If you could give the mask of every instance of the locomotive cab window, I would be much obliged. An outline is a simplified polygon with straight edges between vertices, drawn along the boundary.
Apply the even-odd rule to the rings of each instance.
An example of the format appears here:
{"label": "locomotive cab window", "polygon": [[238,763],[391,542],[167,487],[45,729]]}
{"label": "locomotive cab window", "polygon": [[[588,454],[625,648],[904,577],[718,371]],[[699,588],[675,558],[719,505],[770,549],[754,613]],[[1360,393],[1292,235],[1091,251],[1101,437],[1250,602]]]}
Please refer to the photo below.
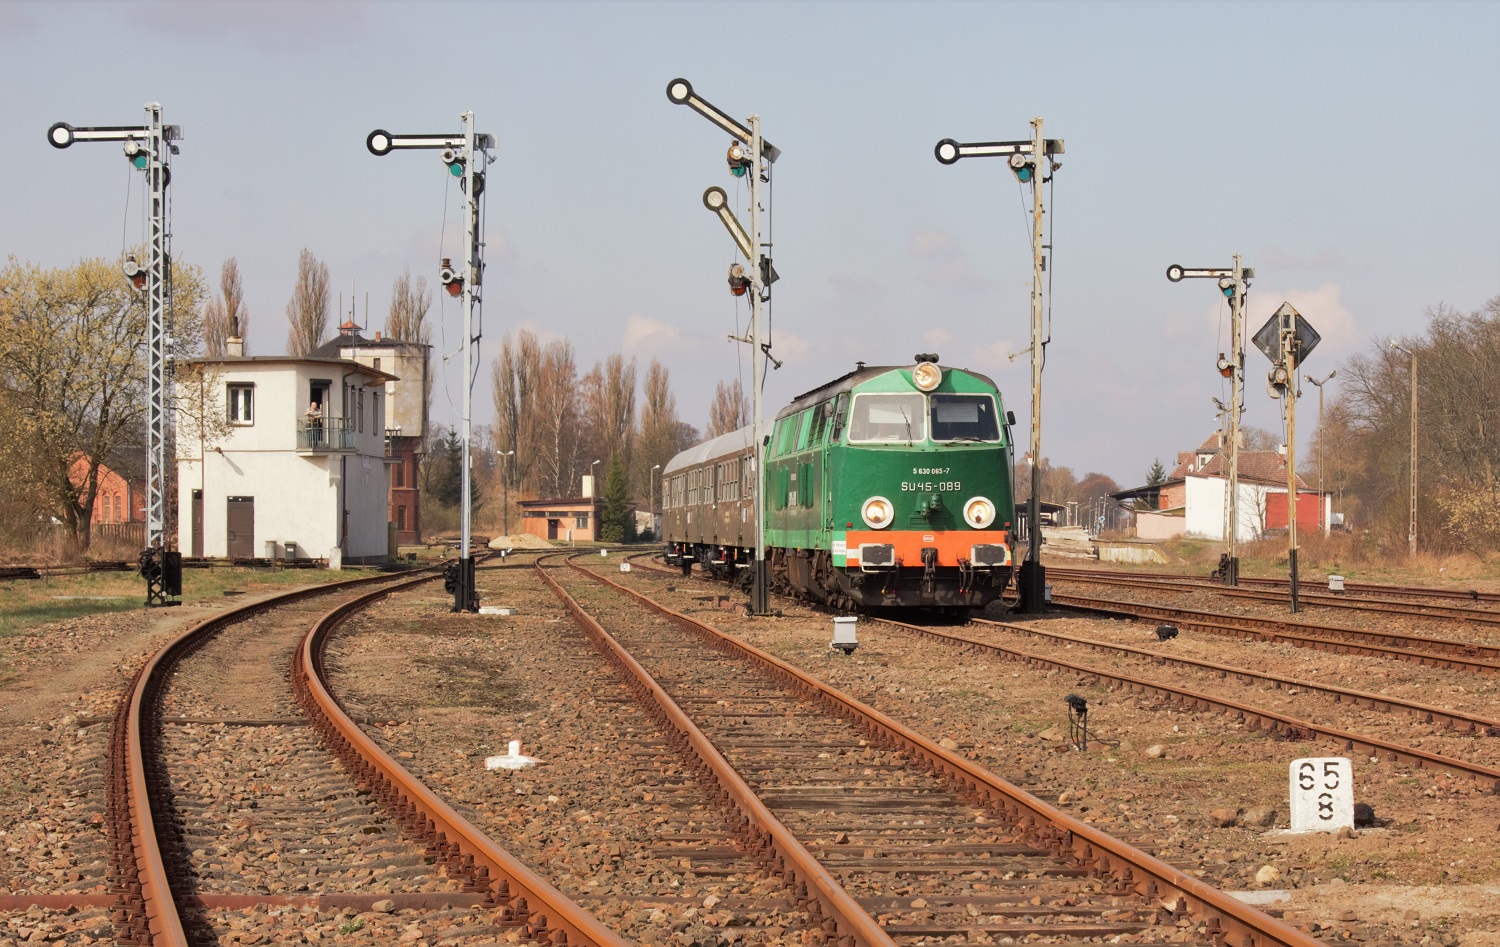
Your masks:
{"label": "locomotive cab window", "polygon": [[926,439],[926,400],[924,394],[914,393],[864,393],[855,395],[849,421],[849,443],[911,443]]}
{"label": "locomotive cab window", "polygon": [[965,441],[996,442],[1000,441],[1000,427],[994,400],[989,394],[934,394],[930,396],[932,437],[934,441]]}

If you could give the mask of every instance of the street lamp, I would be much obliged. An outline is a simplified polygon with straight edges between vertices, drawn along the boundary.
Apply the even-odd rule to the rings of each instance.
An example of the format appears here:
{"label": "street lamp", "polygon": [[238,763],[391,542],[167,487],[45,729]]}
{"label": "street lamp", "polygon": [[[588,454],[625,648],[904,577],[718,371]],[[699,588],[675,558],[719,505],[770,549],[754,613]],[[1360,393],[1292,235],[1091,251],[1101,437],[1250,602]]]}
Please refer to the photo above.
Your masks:
{"label": "street lamp", "polygon": [[[510,469],[508,462],[502,472],[504,532],[508,538],[510,534],[508,522],[509,510],[508,492]],[[497,456],[504,458],[514,456],[515,450],[497,452]]]}
{"label": "street lamp", "polygon": [[658,464],[652,467],[649,475],[648,492],[648,504],[651,516],[651,524],[653,539],[659,541],[660,537],[655,510],[656,472],[662,466]]}
{"label": "street lamp", "polygon": [[1325,508],[1322,514],[1323,522],[1323,532],[1326,538],[1329,531],[1329,517],[1327,513],[1327,502],[1325,498],[1324,489],[1323,448],[1325,438],[1323,388],[1324,384],[1336,376],[1336,369],[1322,379],[1316,379],[1308,374],[1304,374],[1305,380],[1319,388],[1319,423],[1318,446],[1318,488],[1320,507]]}
{"label": "street lamp", "polygon": [[1416,519],[1417,515],[1417,451],[1418,439],[1417,388],[1418,362],[1416,354],[1390,339],[1389,344],[1391,348],[1407,354],[1411,360],[1411,390],[1410,473],[1409,534],[1408,536],[1409,556],[1414,559],[1417,549]]}

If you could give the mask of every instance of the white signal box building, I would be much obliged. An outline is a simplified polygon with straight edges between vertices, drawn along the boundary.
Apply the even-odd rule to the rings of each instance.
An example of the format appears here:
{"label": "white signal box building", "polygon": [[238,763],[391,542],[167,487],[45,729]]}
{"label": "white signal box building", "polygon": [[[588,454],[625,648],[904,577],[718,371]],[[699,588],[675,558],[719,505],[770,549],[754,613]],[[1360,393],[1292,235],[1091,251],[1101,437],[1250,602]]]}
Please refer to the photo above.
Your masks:
{"label": "white signal box building", "polygon": [[330,566],[381,561],[389,555],[386,385],[398,377],[346,358],[235,355],[243,348],[232,338],[228,357],[179,361],[177,375],[178,548],[187,556],[246,558],[328,559]]}

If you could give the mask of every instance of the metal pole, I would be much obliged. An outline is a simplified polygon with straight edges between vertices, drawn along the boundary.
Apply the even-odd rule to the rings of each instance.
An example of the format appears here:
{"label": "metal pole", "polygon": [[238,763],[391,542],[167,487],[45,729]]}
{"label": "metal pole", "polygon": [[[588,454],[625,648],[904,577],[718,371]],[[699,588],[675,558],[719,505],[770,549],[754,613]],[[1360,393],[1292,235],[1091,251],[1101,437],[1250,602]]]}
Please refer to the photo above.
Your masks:
{"label": "metal pole", "polygon": [[476,192],[475,164],[476,160],[474,117],[472,110],[462,113],[464,143],[464,170],[462,179],[467,200],[466,204],[464,248],[466,269],[463,298],[464,352],[464,385],[462,402],[461,541],[460,579],[455,588],[455,611],[478,612],[478,598],[474,583],[474,561],[471,554],[471,416],[474,363],[472,350],[473,340],[473,315],[481,269],[478,253],[479,196]]}
{"label": "metal pole", "polygon": [[165,323],[167,275],[166,224],[165,215],[164,142],[161,104],[153,102],[144,106],[149,119],[148,168],[147,172],[151,194],[148,293],[149,300],[148,341],[149,375],[148,390],[147,459],[148,486],[147,509],[147,546],[158,549],[165,549],[165,406],[166,340]]}
{"label": "metal pole", "polygon": [[1417,500],[1418,430],[1417,421],[1418,391],[1417,376],[1418,366],[1416,353],[1409,352],[1411,360],[1411,422],[1410,445],[1410,479],[1411,483],[1409,519],[1409,556],[1414,559],[1417,552]]}
{"label": "metal pole", "polygon": [[762,384],[765,352],[762,347],[762,319],[764,283],[763,264],[761,193],[762,143],[759,115],[751,115],[749,119],[751,131],[750,202],[751,231],[750,235],[754,256],[751,262],[752,358],[752,432],[755,454],[756,501],[755,506],[755,559],[750,610],[755,616],[769,613],[769,570],[766,558],[764,511],[765,506],[764,449],[762,430]]}
{"label": "metal pole", "polygon": [[1299,609],[1297,525],[1297,490],[1295,464],[1295,408],[1298,392],[1295,373],[1297,368],[1296,356],[1295,324],[1293,319],[1287,318],[1282,328],[1282,350],[1285,358],[1288,382],[1286,390],[1287,408],[1287,436],[1286,453],[1288,484],[1288,539],[1290,596],[1291,610],[1295,615]]}
{"label": "metal pole", "polygon": [[1042,162],[1046,153],[1042,117],[1032,119],[1034,165],[1030,182],[1033,190],[1033,280],[1031,298],[1031,389],[1032,409],[1030,439],[1032,463],[1027,513],[1028,523],[1028,578],[1024,585],[1023,601],[1026,612],[1034,614],[1044,611],[1045,572],[1040,559],[1042,538],[1040,513],[1041,471],[1041,379],[1043,360],[1042,322],[1043,256],[1043,231]]}
{"label": "metal pole", "polygon": [[1247,290],[1241,254],[1235,253],[1233,278],[1235,282],[1235,291],[1231,301],[1231,401],[1228,420],[1229,438],[1228,504],[1229,518],[1227,533],[1228,570],[1225,579],[1227,585],[1238,586],[1237,536],[1239,529],[1238,455],[1240,439],[1240,417],[1243,400],[1243,299]]}

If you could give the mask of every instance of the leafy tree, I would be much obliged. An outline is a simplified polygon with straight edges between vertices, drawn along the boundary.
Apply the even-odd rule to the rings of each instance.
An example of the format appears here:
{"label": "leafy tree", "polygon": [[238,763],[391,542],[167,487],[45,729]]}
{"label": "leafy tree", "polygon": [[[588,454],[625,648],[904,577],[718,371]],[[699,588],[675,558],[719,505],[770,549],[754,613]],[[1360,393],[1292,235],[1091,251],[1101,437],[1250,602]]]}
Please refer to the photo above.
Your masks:
{"label": "leafy tree", "polygon": [[[0,386],[5,410],[0,412],[0,471],[7,493],[18,495],[66,524],[78,549],[87,549],[100,465],[115,464],[118,453],[140,443],[147,409],[147,298],[120,277],[120,263],[92,257],[66,268],[46,269],[11,258],[0,274]],[[194,354],[202,338],[201,309],[206,292],[199,270],[179,262],[172,267],[173,290],[167,315],[179,356]],[[73,475],[73,463],[83,457],[82,477]]]}
{"label": "leafy tree", "polygon": [[629,501],[629,484],[624,460],[620,453],[611,454],[606,471],[603,497],[604,501],[600,524],[600,540],[613,543],[637,541],[632,507]]}
{"label": "leafy tree", "polygon": [[287,344],[288,355],[306,356],[321,344],[327,332],[330,306],[330,280],[328,268],[315,257],[310,250],[304,248],[299,257],[297,278],[293,294],[286,311],[290,326]]}

